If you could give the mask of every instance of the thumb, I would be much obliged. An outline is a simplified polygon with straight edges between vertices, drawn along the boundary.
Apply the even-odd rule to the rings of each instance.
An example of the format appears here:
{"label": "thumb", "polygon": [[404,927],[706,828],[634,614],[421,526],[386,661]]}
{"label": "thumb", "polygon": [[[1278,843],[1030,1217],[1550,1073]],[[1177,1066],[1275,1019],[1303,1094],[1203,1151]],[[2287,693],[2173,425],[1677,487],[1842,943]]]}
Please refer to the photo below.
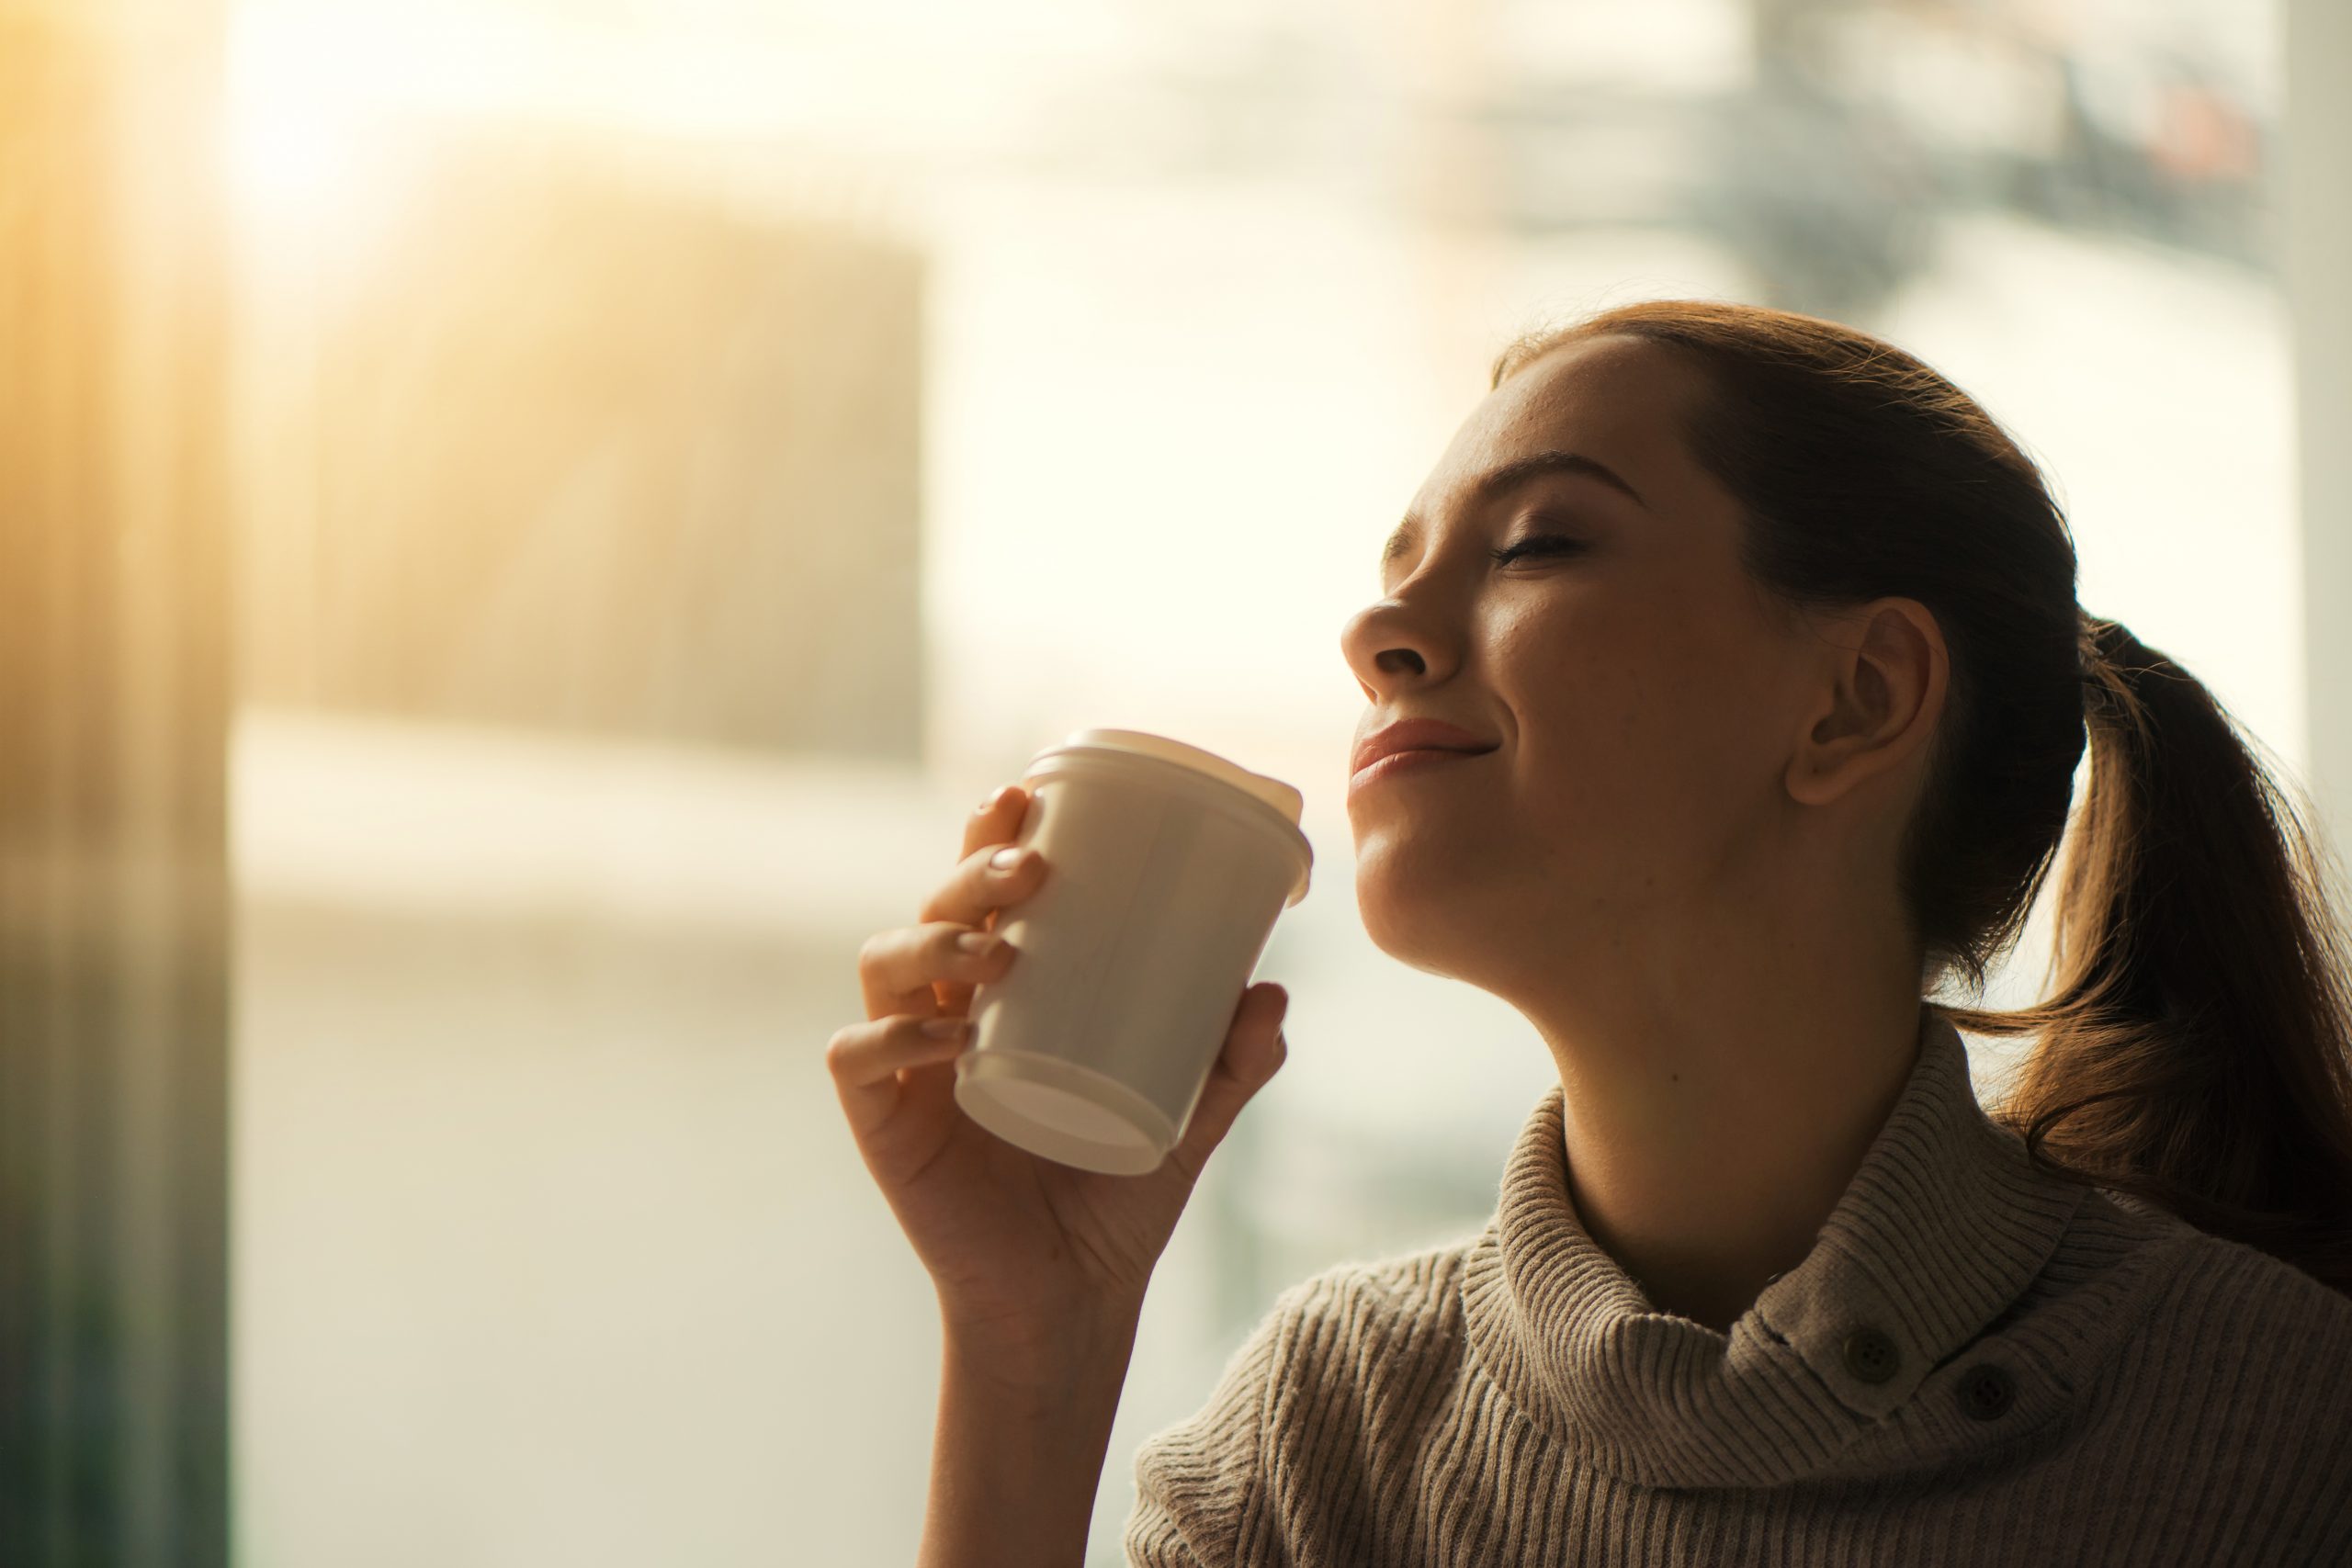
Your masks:
{"label": "thumb", "polygon": [[1278,1071],[1288,1053],[1281,1027],[1286,1015],[1288,998],[1283,987],[1270,983],[1250,987],[1239,1001],[1217,1063],[1214,1066],[1184,1134],[1170,1156],[1195,1179],[1210,1154],[1220,1144],[1242,1109]]}

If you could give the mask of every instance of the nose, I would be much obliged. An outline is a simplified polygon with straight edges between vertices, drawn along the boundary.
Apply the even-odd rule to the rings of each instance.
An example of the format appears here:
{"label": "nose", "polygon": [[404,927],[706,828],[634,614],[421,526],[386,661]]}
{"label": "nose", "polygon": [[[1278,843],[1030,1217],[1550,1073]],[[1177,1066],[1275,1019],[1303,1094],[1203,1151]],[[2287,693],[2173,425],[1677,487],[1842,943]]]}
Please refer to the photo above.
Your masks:
{"label": "nose", "polygon": [[1450,660],[1439,641],[1423,624],[1420,614],[1396,598],[1384,599],[1351,616],[1341,629],[1341,653],[1369,700],[1378,705],[1406,682],[1441,678],[1438,667]]}

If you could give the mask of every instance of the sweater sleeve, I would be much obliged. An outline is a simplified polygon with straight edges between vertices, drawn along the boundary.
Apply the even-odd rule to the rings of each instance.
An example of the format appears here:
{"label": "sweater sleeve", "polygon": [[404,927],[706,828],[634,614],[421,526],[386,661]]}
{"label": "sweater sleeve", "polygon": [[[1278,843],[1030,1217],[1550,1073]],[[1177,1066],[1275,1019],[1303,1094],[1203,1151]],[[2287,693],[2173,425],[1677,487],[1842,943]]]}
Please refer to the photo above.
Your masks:
{"label": "sweater sleeve", "polygon": [[1130,1568],[1237,1568],[1245,1517],[1261,1484],[1265,1416],[1285,1358],[1286,1325],[1305,1299],[1303,1286],[1286,1292],[1228,1361],[1204,1405],[1190,1418],[1146,1438],[1135,1455],[1136,1504],[1125,1526],[1124,1543]]}

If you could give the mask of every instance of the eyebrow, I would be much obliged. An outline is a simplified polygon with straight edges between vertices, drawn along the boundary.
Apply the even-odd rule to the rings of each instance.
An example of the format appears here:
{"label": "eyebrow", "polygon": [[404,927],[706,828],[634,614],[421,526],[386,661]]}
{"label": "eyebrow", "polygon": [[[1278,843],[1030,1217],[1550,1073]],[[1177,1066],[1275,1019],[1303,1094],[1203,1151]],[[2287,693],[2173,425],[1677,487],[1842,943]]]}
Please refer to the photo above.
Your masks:
{"label": "eyebrow", "polygon": [[[1639,504],[1646,506],[1638,493],[1620,474],[1594,458],[1570,451],[1555,450],[1540,453],[1502,465],[1480,477],[1472,486],[1470,506],[1488,505],[1505,492],[1538,476],[1563,473],[1580,475],[1614,488]],[[1384,544],[1379,562],[1384,577],[1387,564],[1408,551],[1419,539],[1423,519],[1410,511]]]}

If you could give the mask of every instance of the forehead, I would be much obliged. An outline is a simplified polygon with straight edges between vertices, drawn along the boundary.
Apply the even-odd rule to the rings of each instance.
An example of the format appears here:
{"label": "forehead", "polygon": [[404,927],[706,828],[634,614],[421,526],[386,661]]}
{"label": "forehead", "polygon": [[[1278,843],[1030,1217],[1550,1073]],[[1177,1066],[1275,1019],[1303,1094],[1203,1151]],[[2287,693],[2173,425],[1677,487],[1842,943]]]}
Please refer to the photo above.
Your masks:
{"label": "forehead", "polygon": [[1692,465],[1683,433],[1706,388],[1697,368],[1674,352],[1634,338],[1602,336],[1570,342],[1539,355],[1487,394],[1461,426],[1415,500],[1415,513],[1433,515],[1485,472],[1536,452],[1566,449],[1593,457],[1623,476],[1645,498],[1668,498]]}

